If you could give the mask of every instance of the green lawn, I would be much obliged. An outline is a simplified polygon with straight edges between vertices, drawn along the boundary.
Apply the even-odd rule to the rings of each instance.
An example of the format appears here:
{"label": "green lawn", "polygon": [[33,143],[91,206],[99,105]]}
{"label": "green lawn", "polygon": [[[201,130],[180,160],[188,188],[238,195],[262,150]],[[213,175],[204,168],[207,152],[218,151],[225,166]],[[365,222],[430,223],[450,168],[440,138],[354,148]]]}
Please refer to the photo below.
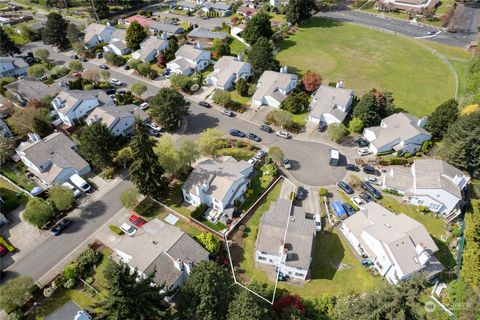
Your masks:
{"label": "green lawn", "polygon": [[269,186],[272,181],[273,177],[270,175],[263,174],[263,171],[257,171],[255,175],[252,179],[250,185],[245,194],[245,200],[242,205],[241,210],[245,211],[249,209],[258,199],[261,193],[263,193],[265,189]]}
{"label": "green lawn", "polygon": [[27,178],[25,175],[18,171],[14,171],[10,169],[5,167],[1,167],[0,169],[0,173],[9,179],[20,187],[26,190],[26,191],[30,191],[37,186],[36,185],[36,184]]}
{"label": "green lawn", "polygon": [[0,179],[0,195],[2,195],[4,200],[8,199],[9,198],[17,197],[17,193],[18,194],[19,202],[24,205],[28,202],[28,197],[24,194],[20,192],[17,188],[5,180],[1,178]]}
{"label": "green lawn", "polygon": [[285,15],[281,14],[269,13],[269,17],[270,16],[272,21],[286,22],[286,19]]}
{"label": "green lawn", "polygon": [[305,127],[307,117],[309,112],[307,110],[306,112],[298,114],[292,114],[292,121],[303,127],[304,125]]}
{"label": "green lawn", "polygon": [[231,91],[230,92],[231,96],[231,100],[238,103],[242,105],[246,105],[246,106],[250,105],[251,99],[251,97],[244,97],[240,95],[237,91],[238,90],[233,90]]}
{"label": "green lawn", "polygon": [[284,65],[289,66],[292,72],[303,73],[310,69],[317,71],[322,74],[324,84],[333,81],[344,80],[346,87],[354,89],[356,94],[360,96],[372,88],[394,92],[396,106],[418,116],[429,114],[437,105],[454,96],[455,86],[454,78],[444,62],[414,40],[377,31],[351,24],[345,24],[319,18],[313,18],[294,35],[281,42],[277,59]]}
{"label": "green lawn", "polygon": [[[198,229],[191,224],[187,222],[182,219],[179,219],[175,225],[176,226],[180,228],[188,234],[193,237],[194,237],[202,232]],[[158,207],[154,214],[150,217],[144,219],[149,220],[150,220],[154,218],[159,218],[157,219],[163,220],[170,214],[172,213],[168,211],[168,210],[162,207]]]}
{"label": "green lawn", "polygon": [[216,151],[216,155],[221,156],[231,156],[240,161],[241,160],[248,160],[252,158],[255,154],[256,153],[245,148],[230,147],[228,148],[223,148]]}
{"label": "green lawn", "polygon": [[240,53],[243,53],[247,47],[245,47],[247,46],[238,40],[232,37],[231,39],[232,39],[230,43],[230,50],[232,55],[236,55]]}

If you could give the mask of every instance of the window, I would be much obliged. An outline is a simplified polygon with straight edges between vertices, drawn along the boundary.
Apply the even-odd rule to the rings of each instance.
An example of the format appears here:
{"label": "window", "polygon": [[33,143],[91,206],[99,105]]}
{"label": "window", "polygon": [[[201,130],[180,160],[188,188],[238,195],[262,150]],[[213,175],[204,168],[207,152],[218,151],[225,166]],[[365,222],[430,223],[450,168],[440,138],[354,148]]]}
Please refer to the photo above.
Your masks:
{"label": "window", "polygon": [[383,269],[383,266],[377,261],[376,263],[377,267],[381,270]]}
{"label": "window", "polygon": [[421,205],[425,202],[422,200],[418,200],[418,204]]}
{"label": "window", "polygon": [[429,205],[430,208],[434,210],[436,210],[440,208],[440,205],[439,204],[435,204],[433,203]]}
{"label": "window", "polygon": [[295,273],[295,276],[299,277],[303,277],[305,275],[301,273]]}
{"label": "window", "polygon": [[260,260],[265,261],[266,259],[266,258],[262,256],[258,256],[257,259]]}

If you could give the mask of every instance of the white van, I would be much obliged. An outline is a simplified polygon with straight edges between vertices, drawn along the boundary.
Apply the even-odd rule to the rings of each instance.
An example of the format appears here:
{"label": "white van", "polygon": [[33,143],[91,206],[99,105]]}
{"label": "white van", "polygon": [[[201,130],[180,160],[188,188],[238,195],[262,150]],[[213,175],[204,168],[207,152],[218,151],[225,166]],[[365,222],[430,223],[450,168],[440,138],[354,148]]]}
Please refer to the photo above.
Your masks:
{"label": "white van", "polygon": [[123,223],[120,228],[123,232],[129,236],[132,236],[136,233],[137,229],[127,223]]}
{"label": "white van", "polygon": [[78,198],[81,194],[82,193],[71,184],[69,182],[65,182],[61,185],[64,187],[72,191],[75,198]]}
{"label": "white van", "polygon": [[320,214],[316,213],[318,214],[315,214],[315,222],[316,232],[321,231],[322,227],[321,222],[321,218]]}
{"label": "white van", "polygon": [[70,179],[74,185],[84,192],[88,192],[91,190],[91,186],[81,177],[77,174],[75,174],[70,177]]}

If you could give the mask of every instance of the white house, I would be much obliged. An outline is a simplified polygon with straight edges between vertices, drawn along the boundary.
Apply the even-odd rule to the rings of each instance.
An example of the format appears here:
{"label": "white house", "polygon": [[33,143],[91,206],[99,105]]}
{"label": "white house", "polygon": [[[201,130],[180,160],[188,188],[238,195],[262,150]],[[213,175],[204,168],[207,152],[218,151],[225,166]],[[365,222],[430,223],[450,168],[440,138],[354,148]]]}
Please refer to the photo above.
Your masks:
{"label": "white house", "polygon": [[217,88],[224,90],[229,90],[234,84],[237,80],[241,78],[247,80],[252,74],[252,69],[250,64],[241,60],[240,57],[223,56],[215,63],[213,72],[209,74],[206,78],[206,82],[211,85],[213,85]]}
{"label": "white house", "polygon": [[158,219],[153,219],[138,229],[133,237],[124,237],[115,247],[112,259],[118,262],[121,261],[128,264],[132,270],[136,268],[143,277],[155,272],[154,279],[155,283],[159,285],[164,285],[163,291],[172,290],[176,289],[184,283],[195,266],[204,261],[208,261],[209,253],[200,244],[179,228],[162,222]]}
{"label": "white house", "polygon": [[27,74],[28,66],[28,65],[24,60],[20,58],[0,57],[0,77],[13,77]]}
{"label": "white house", "polygon": [[64,133],[56,132],[42,139],[36,134],[29,134],[30,140],[20,144],[16,151],[22,161],[28,169],[31,172],[47,185],[60,184],[68,180],[73,174],[84,175],[90,172],[90,165],[76,152],[77,148],[74,142],[68,138]]}
{"label": "white house", "polygon": [[175,59],[167,63],[167,68],[169,68],[173,73],[180,74],[190,75],[196,71],[202,71],[210,64],[211,60],[211,55],[210,51],[204,50],[198,46],[188,45],[184,45],[179,48],[175,54]]}
{"label": "white house", "polygon": [[126,30],[120,29],[116,29],[114,33],[112,35],[108,45],[104,46],[103,48],[105,52],[109,52],[113,53],[117,55],[125,55],[129,53],[130,53],[130,49],[127,47],[126,42]]}
{"label": "white house", "polygon": [[464,192],[470,179],[470,177],[451,165],[443,161],[434,159],[416,159],[411,168],[395,166],[386,173],[383,183],[383,188],[395,190],[404,196],[405,201],[413,205],[424,206],[433,211],[445,215],[447,219],[460,215],[460,208],[463,202]]}
{"label": "white house", "polygon": [[61,121],[68,127],[69,127],[75,124],[74,122],[86,116],[89,111],[99,106],[106,105],[114,105],[113,100],[101,90],[89,90],[85,91],[79,90],[67,90],[61,92],[53,99],[51,103],[58,115]]}
{"label": "white house", "polygon": [[99,121],[105,125],[114,136],[126,136],[132,132],[134,123],[137,118],[144,122],[145,122],[150,118],[147,114],[137,106],[132,104],[128,104],[130,105],[97,107],[87,116],[86,121],[87,125],[91,125],[94,123]]}
{"label": "white house", "polygon": [[0,120],[0,136],[2,136],[6,138],[8,138],[12,137],[12,135],[11,131],[7,125],[6,122],[1,119]]}
{"label": "white house", "polygon": [[292,206],[292,201],[285,199],[279,199],[275,202],[272,202],[268,211],[262,216],[255,244],[255,262],[275,266],[280,273],[291,278],[306,280],[313,253],[315,237],[315,221],[311,219],[306,219],[306,213],[302,207]]}
{"label": "white house", "polygon": [[85,29],[85,34],[84,38],[85,48],[88,49],[92,48],[101,43],[110,42],[113,34],[116,30],[116,28],[112,26],[109,26],[96,23],[93,23],[88,25]]}
{"label": "white house", "polygon": [[219,212],[223,212],[229,207],[231,207],[236,200],[243,200],[243,196],[249,185],[250,181],[249,177],[253,171],[253,165],[245,161],[238,161],[231,157],[220,157],[215,160],[206,160],[199,163],[190,174],[182,187],[183,198],[187,202],[197,207],[202,203]]}
{"label": "white house", "polygon": [[280,72],[270,71],[265,71],[258,81],[257,89],[252,98],[252,103],[257,106],[266,105],[273,107],[278,108],[283,101],[287,96],[297,85],[298,76],[290,73],[289,75],[287,67],[281,67]]}
{"label": "white house", "polygon": [[211,12],[218,13],[219,16],[224,17],[229,16],[231,13],[231,5],[227,3],[223,2],[204,2],[201,9],[205,12]]}
{"label": "white house", "polygon": [[177,9],[184,10],[192,12],[195,11],[202,6],[205,1],[203,0],[197,0],[193,1],[178,1],[174,4]]}
{"label": "white house", "polygon": [[425,272],[430,279],[445,269],[433,254],[439,250],[437,246],[425,228],[422,224],[404,214],[396,215],[375,202],[365,204],[366,209],[359,212],[343,220],[340,229],[355,250],[361,255],[367,255],[379,273],[391,283],[395,284],[402,280],[404,280],[421,271]]}
{"label": "white house", "polygon": [[321,122],[328,124],[342,123],[350,111],[354,97],[354,90],[346,89],[340,86],[334,87],[325,85],[321,85],[314,94],[310,107],[310,111],[308,120],[317,124]]}
{"label": "white house", "polygon": [[431,139],[431,135],[423,128],[426,123],[426,117],[419,119],[407,113],[397,113],[382,119],[380,126],[365,128],[363,134],[370,143],[370,149],[374,154],[392,151],[396,151],[400,154],[409,153],[413,154],[417,152],[421,149],[423,143]]}
{"label": "white house", "polygon": [[132,53],[132,59],[139,59],[145,62],[152,62],[157,56],[161,52],[168,48],[169,43],[166,36],[163,33],[161,37],[154,36],[150,36],[144,39],[140,44],[140,49]]}

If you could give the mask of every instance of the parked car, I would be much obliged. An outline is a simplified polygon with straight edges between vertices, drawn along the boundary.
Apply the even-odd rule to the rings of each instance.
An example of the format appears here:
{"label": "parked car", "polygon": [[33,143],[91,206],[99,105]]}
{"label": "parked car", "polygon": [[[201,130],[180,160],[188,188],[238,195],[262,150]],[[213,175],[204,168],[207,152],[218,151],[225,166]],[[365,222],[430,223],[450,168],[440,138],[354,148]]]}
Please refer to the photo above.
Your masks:
{"label": "parked car", "polygon": [[112,78],[110,82],[115,85],[117,86],[121,86],[123,84],[120,80],[113,78]]}
{"label": "parked car", "polygon": [[134,214],[133,214],[129,217],[129,221],[135,226],[137,227],[141,227],[147,222],[140,217]]}
{"label": "parked car", "polygon": [[257,141],[255,142],[260,142],[262,139],[257,135],[253,133],[248,133],[247,138],[250,140]]}
{"label": "parked car", "polygon": [[344,207],[346,211],[348,216],[350,216],[354,214],[355,214],[355,210],[353,208],[349,203],[345,202],[344,204],[343,202],[343,207]]}
{"label": "parked car", "polygon": [[1,257],[5,256],[8,252],[8,251],[4,246],[0,244],[0,257]]}
{"label": "parked car", "polygon": [[149,103],[147,102],[143,102],[145,103],[140,104],[140,108],[141,110],[145,110],[149,107]]}
{"label": "parked car", "polygon": [[359,147],[367,147],[370,143],[369,141],[361,137],[357,137],[354,139],[354,143]]}
{"label": "parked car", "polygon": [[241,131],[237,129],[230,129],[229,131],[230,135],[238,137],[244,137],[247,135]]}
{"label": "parked car", "polygon": [[257,158],[252,158],[248,160],[249,163],[253,165],[257,164],[259,161]]}
{"label": "parked car", "polygon": [[365,209],[364,206],[364,202],[358,197],[354,196],[349,199],[361,210],[364,210]]}
{"label": "parked car", "polygon": [[79,58],[78,57],[76,54],[74,54],[70,56],[70,58],[75,60]]}
{"label": "parked car", "polygon": [[154,137],[159,138],[161,137],[161,133],[151,128],[147,128],[147,132],[150,136]]}
{"label": "parked car", "polygon": [[363,182],[362,184],[362,188],[367,191],[371,194],[372,194],[375,199],[381,199],[382,197],[381,193],[368,182]]}
{"label": "parked car", "polygon": [[372,153],[370,149],[365,147],[363,148],[359,148],[357,151],[358,155],[363,156],[364,156],[368,155]]}
{"label": "parked car", "polygon": [[96,54],[96,58],[99,59],[103,57],[103,53],[101,52],[99,52]]}
{"label": "parked car", "polygon": [[109,89],[106,89],[105,92],[107,95],[111,95],[114,94],[112,95],[116,94],[117,90],[113,88]]}
{"label": "parked car", "polygon": [[259,160],[263,159],[266,155],[266,152],[263,150],[259,150],[255,155],[254,157]]}
{"label": "parked car", "polygon": [[353,189],[350,185],[343,181],[341,181],[337,184],[340,189],[341,189],[347,194],[354,194],[354,190]]}
{"label": "parked car", "polygon": [[100,64],[99,67],[101,69],[107,70],[110,68],[108,66],[104,64]]}
{"label": "parked car", "polygon": [[77,189],[71,184],[69,182],[65,182],[61,185],[64,187],[72,191],[75,198],[79,198],[77,197],[81,196],[81,192]]}
{"label": "parked car", "polygon": [[327,128],[327,123],[326,123],[322,121],[320,123],[319,121],[318,127],[318,131],[320,132],[324,132]]}
{"label": "parked car", "polygon": [[123,232],[129,236],[133,236],[136,232],[137,230],[136,228],[132,226],[127,223],[123,223],[120,228],[122,232]]}
{"label": "parked car", "polygon": [[347,164],[346,167],[347,170],[353,171],[357,172],[360,171],[359,167],[353,164]]}
{"label": "parked car", "polygon": [[319,213],[315,214],[315,228],[317,232],[321,231],[322,227],[321,221],[321,217]]}
{"label": "parked car", "polygon": [[131,67],[127,64],[126,63],[123,67],[124,70],[129,70],[130,68]]}
{"label": "parked car", "polygon": [[283,167],[288,170],[291,169],[291,164],[289,159],[283,159]]}
{"label": "parked car", "polygon": [[61,234],[73,221],[69,219],[63,219],[54,226],[51,230],[51,234],[55,236],[57,236]]}
{"label": "parked car", "polygon": [[379,172],[374,167],[369,165],[365,165],[363,169],[363,173],[364,172],[368,174],[378,175]]}
{"label": "parked car", "polygon": [[234,115],[234,114],[231,110],[227,109],[223,109],[222,111],[222,115],[223,114],[229,117],[233,117]]}
{"label": "parked car", "polygon": [[79,60],[82,62],[87,62],[88,60],[88,59],[84,57],[80,57]]}
{"label": "parked car", "polygon": [[370,176],[366,176],[365,179],[365,181],[370,182],[372,184],[373,184],[381,186],[382,184],[380,180],[378,178]]}
{"label": "parked car", "polygon": [[84,192],[90,192],[91,190],[91,186],[81,177],[77,174],[73,174],[70,178],[70,179],[76,187],[83,191]]}
{"label": "parked car", "polygon": [[198,104],[203,107],[207,108],[211,108],[212,107],[211,104],[205,101],[200,101]]}
{"label": "parked car", "polygon": [[289,139],[291,137],[289,133],[284,131],[278,131],[277,130],[276,135],[285,139]]}
{"label": "parked car", "polygon": [[43,82],[44,81],[45,81],[49,78],[45,75],[39,78],[39,80]]}
{"label": "parked car", "polygon": [[273,131],[273,129],[269,126],[264,124],[259,126],[260,130],[264,131],[268,133],[274,132]]}
{"label": "parked car", "polygon": [[366,192],[362,191],[361,193],[360,191],[359,197],[364,200],[364,201],[368,203],[369,202],[373,201],[374,200],[370,194]]}
{"label": "parked car", "polygon": [[302,201],[306,199],[308,194],[307,190],[301,186],[300,185],[297,189],[296,195],[296,199]]}
{"label": "parked car", "polygon": [[159,126],[159,125],[152,121],[152,122],[148,124],[148,127],[158,132],[162,132],[163,130],[163,128]]}

